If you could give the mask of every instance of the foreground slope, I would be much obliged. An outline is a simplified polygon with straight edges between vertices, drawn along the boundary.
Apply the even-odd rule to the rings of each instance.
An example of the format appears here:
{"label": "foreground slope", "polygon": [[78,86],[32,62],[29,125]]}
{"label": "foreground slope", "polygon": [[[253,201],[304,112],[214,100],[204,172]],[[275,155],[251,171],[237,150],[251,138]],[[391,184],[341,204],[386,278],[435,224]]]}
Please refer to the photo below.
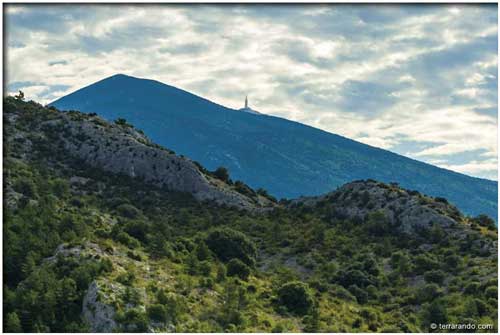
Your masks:
{"label": "foreground slope", "polygon": [[[490,331],[497,331],[497,232],[492,221],[482,217],[473,220],[464,216],[444,199],[430,197],[392,185],[370,180],[351,182],[326,195],[276,203],[240,183],[227,183],[194,163],[152,143],[139,131],[124,123],[110,124],[95,116],[78,113],[65,113],[8,97],[4,102],[4,291],[4,330],[14,332],[152,331],[203,332],[255,332],[310,331],[335,332],[428,331],[430,323],[466,323],[491,325]],[[199,196],[198,188],[189,188],[193,179],[213,186],[209,193],[216,197]],[[140,162],[147,175],[131,168]],[[160,173],[148,168],[154,164],[162,168]]]}
{"label": "foreground slope", "polygon": [[493,218],[497,218],[497,182],[467,176],[410,159],[298,123],[275,117],[253,114],[227,108],[171,86],[156,81],[140,79],[123,75],[116,75],[79,90],[52,103],[61,110],[78,110],[84,112],[95,112],[109,120],[124,118],[144,131],[156,142],[198,161],[210,170],[225,165],[235,178],[243,180],[251,186],[266,188],[273,196],[291,198],[325,193],[349,181],[370,178],[386,182],[397,182],[406,188],[418,190],[423,193],[446,198],[470,215],[487,214]]}

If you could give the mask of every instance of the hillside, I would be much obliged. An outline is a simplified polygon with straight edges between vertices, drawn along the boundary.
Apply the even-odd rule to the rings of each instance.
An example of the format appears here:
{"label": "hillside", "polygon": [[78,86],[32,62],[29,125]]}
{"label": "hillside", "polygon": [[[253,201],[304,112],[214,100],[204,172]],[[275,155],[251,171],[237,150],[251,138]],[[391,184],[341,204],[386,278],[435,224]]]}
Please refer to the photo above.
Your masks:
{"label": "hillside", "polygon": [[75,112],[67,113],[9,97],[4,100],[4,164],[3,285],[4,332],[143,332],[147,331],[164,332],[427,332],[431,323],[459,323],[490,324],[494,333],[497,329],[497,230],[490,218],[467,218],[444,198],[434,198],[390,184],[369,180],[353,181],[322,196],[275,202],[264,190],[254,191],[243,183],[229,180],[224,173],[208,171],[198,164],[152,142],[139,130],[121,120],[112,125],[97,116]]}
{"label": "hillside", "polygon": [[116,75],[83,88],[52,103],[56,107],[62,110],[73,110],[96,113],[110,121],[123,118],[146,132],[153,141],[199,162],[208,169],[213,170],[220,166],[227,167],[234,179],[240,179],[254,188],[264,188],[277,198],[291,198],[323,194],[353,180],[364,179],[373,179],[388,183],[397,182],[403,187],[438,197],[444,197],[457,206],[465,213],[471,215],[487,214],[497,220],[497,182],[467,176],[420,162],[330,133],[298,123],[275,117],[253,114],[227,108],[182,90],[158,82],[121,75]]}

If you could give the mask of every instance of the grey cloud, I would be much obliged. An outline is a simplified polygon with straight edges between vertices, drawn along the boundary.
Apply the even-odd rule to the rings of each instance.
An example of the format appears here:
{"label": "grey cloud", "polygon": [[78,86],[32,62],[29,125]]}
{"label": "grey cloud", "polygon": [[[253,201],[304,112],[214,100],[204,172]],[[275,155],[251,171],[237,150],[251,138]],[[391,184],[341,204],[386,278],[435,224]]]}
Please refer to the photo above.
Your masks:
{"label": "grey cloud", "polygon": [[157,50],[161,53],[167,53],[177,55],[181,55],[185,54],[196,55],[206,52],[210,49],[210,46],[206,44],[198,43],[186,43],[184,44],[168,46],[165,46]]}
{"label": "grey cloud", "polygon": [[390,86],[378,83],[349,80],[343,84],[341,89],[338,93],[339,97],[340,97],[338,105],[343,112],[354,113],[369,116],[373,116],[384,110],[397,102],[397,98],[393,95],[391,95],[394,91]]}
{"label": "grey cloud", "polygon": [[[491,29],[497,25],[496,5],[256,5],[195,5],[24,5],[25,11],[5,15],[9,88],[36,85],[49,87],[38,97],[53,100],[55,92],[79,87],[93,79],[109,75],[111,71],[128,71],[142,77],[151,77],[236,106],[240,105],[242,90],[263,94],[252,98],[263,111],[305,122],[332,131],[347,131],[366,140],[386,140],[399,153],[417,152],[446,142],[413,140],[395,132],[412,112],[452,109],[475,112],[480,117],[497,117],[497,66],[492,62],[497,54],[497,33]],[[314,43],[333,41],[341,45],[330,55],[318,56]],[[363,124],[364,134],[352,129],[348,122],[338,125],[339,120],[352,120],[352,125]],[[478,151],[463,156],[465,161],[480,161]],[[37,64],[30,73],[18,64],[21,57],[26,64]],[[169,20],[170,11],[160,12],[166,8],[173,9],[176,20]],[[387,61],[394,55],[404,55],[392,63]],[[133,17],[136,10],[144,11],[144,16]],[[450,12],[451,7],[459,7],[459,14]],[[480,75],[477,81],[467,81],[475,74]],[[239,30],[241,22],[251,23]],[[481,134],[484,144],[489,134]],[[238,78],[242,80],[236,85],[231,84]],[[489,30],[490,36],[480,35]],[[463,42],[454,44],[453,38]],[[488,67],[477,62],[488,62]],[[67,86],[52,85],[61,82]]]}

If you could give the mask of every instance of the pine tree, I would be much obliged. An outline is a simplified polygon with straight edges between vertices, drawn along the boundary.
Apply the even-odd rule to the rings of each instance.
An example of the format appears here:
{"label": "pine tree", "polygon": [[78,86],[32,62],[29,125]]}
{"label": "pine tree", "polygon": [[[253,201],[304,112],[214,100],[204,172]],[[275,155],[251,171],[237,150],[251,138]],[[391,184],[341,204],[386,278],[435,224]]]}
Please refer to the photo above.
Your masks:
{"label": "pine tree", "polygon": [[4,331],[6,332],[15,333],[19,333],[23,332],[20,321],[18,315],[14,312],[8,314],[7,313],[4,327]]}

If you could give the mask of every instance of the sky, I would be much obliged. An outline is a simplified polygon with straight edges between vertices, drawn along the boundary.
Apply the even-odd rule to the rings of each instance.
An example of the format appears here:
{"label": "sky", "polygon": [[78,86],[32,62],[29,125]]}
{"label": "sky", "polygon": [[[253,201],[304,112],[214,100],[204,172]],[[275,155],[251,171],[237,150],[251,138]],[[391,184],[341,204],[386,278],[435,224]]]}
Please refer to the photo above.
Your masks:
{"label": "sky", "polygon": [[241,108],[248,93],[250,107],[260,112],[293,120],[435,165],[477,177],[497,179],[498,92],[497,83],[497,5],[240,5],[6,5],[4,38],[6,94],[23,90],[27,98],[45,104],[87,85],[118,73],[156,80],[181,88],[231,108]]}

